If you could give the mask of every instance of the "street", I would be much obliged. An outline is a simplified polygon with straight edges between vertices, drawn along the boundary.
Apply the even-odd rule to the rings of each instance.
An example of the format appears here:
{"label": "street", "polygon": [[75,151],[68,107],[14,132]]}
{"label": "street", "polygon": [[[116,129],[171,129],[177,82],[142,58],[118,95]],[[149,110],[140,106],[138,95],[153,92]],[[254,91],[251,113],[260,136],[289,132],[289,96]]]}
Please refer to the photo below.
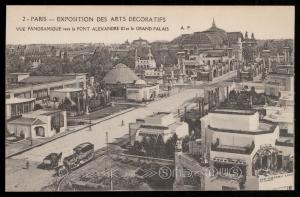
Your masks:
{"label": "street", "polygon": [[[96,149],[102,148],[106,145],[105,138],[105,132],[109,132],[108,141],[113,142],[115,137],[116,138],[120,137],[129,132],[128,131],[128,123],[133,122],[138,118],[142,118],[155,112],[162,111],[176,111],[185,101],[195,97],[199,90],[195,89],[190,89],[186,90],[183,90],[177,94],[171,96],[157,101],[149,104],[147,106],[139,108],[111,119],[105,121],[93,126],[91,131],[87,128],[75,133],[71,134],[48,143],[30,150],[19,155],[14,156],[13,159],[26,159],[30,161],[41,162],[44,158],[44,157],[53,152],[62,152],[64,158],[69,155],[74,151],[72,149],[77,145],[84,142],[90,142],[94,144]],[[125,124],[123,127],[121,124],[122,120],[123,120]]]}

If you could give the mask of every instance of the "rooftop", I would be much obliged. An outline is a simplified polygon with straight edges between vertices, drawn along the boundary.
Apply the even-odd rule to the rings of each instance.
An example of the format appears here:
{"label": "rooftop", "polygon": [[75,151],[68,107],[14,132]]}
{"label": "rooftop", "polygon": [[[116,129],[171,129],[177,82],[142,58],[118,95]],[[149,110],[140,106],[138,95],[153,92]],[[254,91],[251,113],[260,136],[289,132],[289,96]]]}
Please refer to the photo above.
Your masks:
{"label": "rooftop", "polygon": [[29,75],[31,73],[24,73],[20,72],[16,72],[14,73],[9,73],[6,75]]}
{"label": "rooftop", "polygon": [[175,122],[174,122],[171,124],[167,126],[158,125],[154,124],[148,124],[146,123],[141,125],[140,128],[153,129],[162,130],[166,130],[168,129],[173,130],[177,128],[179,126],[183,124],[183,122],[177,121]]}
{"label": "rooftop", "polygon": [[39,119],[35,118],[20,117],[20,118],[7,122],[10,124],[19,124],[32,125],[47,124]]}
{"label": "rooftop", "polygon": [[20,81],[20,83],[27,84],[41,84],[54,82],[67,80],[72,79],[74,79],[74,76],[29,76],[29,77],[24,79]]}
{"label": "rooftop", "polygon": [[22,114],[26,116],[27,115],[31,115],[36,116],[43,115],[47,116],[58,112],[60,112],[63,110],[49,109],[42,109],[34,111],[24,114]]}
{"label": "rooftop", "polygon": [[84,90],[80,88],[65,88],[61,89],[57,89],[52,91],[58,92],[62,92],[66,93],[71,92],[78,92]]}
{"label": "rooftop", "polygon": [[139,79],[133,71],[128,67],[125,64],[119,63],[111,70],[107,73],[103,79],[103,81],[107,84],[119,84],[117,83],[124,84],[128,84],[133,83],[137,80],[139,80]]}
{"label": "rooftop", "polygon": [[260,120],[258,127],[259,128],[255,131],[240,130],[236,130],[224,129],[214,128],[209,125],[208,127],[211,131],[212,130],[219,132],[233,133],[242,134],[257,135],[262,134],[273,133],[275,129],[277,126],[277,124],[271,121],[262,119],[264,120]]}
{"label": "rooftop", "polygon": [[30,102],[35,100],[35,98],[20,98],[14,97],[16,98],[12,98],[6,99],[6,104],[14,104],[21,103]]}
{"label": "rooftop", "polygon": [[252,115],[256,113],[256,110],[246,109],[230,109],[219,108],[215,109],[216,110],[209,112],[211,113],[215,113],[230,114],[245,115]]}
{"label": "rooftop", "polygon": [[170,112],[158,112],[156,113],[149,116],[150,117],[162,117],[170,114]]}
{"label": "rooftop", "polygon": [[269,76],[271,75],[280,76],[292,76],[295,74],[287,73],[282,73],[271,72],[270,71]]}
{"label": "rooftop", "polygon": [[276,122],[293,123],[294,123],[294,112],[292,111],[283,110],[279,110],[275,112],[264,117],[264,119],[269,121]]}

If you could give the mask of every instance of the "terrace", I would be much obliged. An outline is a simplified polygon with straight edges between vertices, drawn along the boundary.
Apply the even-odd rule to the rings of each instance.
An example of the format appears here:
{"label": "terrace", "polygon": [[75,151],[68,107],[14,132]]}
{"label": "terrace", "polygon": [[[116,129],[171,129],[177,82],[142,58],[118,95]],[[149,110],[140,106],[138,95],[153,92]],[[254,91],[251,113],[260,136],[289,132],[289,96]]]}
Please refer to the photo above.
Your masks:
{"label": "terrace", "polygon": [[208,129],[218,132],[234,133],[241,134],[256,135],[272,133],[274,132],[277,126],[277,123],[274,123],[270,121],[264,120],[260,120],[259,125],[256,131],[238,130],[222,129],[211,127],[209,124]]}
{"label": "terrace", "polygon": [[223,145],[219,144],[219,141],[218,138],[216,142],[211,144],[211,150],[213,151],[224,152],[240,154],[251,154],[253,151],[255,147],[254,141],[252,141],[251,145],[243,147],[239,146],[225,145]]}

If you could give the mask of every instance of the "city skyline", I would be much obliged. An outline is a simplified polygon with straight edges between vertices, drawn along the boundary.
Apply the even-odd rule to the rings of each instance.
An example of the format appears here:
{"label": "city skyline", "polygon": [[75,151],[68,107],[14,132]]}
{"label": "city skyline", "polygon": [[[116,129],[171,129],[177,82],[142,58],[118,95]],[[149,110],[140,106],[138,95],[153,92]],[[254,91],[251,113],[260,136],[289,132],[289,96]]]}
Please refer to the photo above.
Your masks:
{"label": "city skyline", "polygon": [[[6,44],[51,44],[86,43],[100,43],[109,44],[122,43],[128,39],[130,42],[140,37],[151,42],[159,40],[170,41],[182,34],[188,34],[200,31],[204,31],[210,27],[214,18],[217,27],[223,29],[227,32],[232,32],[239,31],[243,33],[248,32],[249,36],[254,33],[256,39],[294,39],[294,7],[290,6],[264,6],[260,7],[254,6],[197,6],[187,7],[190,9],[184,9],[185,5],[180,7],[180,13],[178,16],[178,10],[179,6],[166,7],[162,6],[150,6],[155,8],[144,10],[139,6],[126,6],[121,10],[114,6],[97,6],[92,8],[89,6],[74,6],[70,7],[58,6],[53,10],[37,6],[23,6],[16,9],[19,6],[8,6],[7,11]],[[113,17],[120,16],[130,17],[128,16],[162,17],[166,17],[166,22],[151,23],[141,22],[134,22],[129,24],[128,22],[86,23],[86,26],[97,26],[101,27],[130,25],[137,26],[152,26],[169,27],[169,31],[138,31],[136,30],[128,32],[116,31],[108,31],[94,32],[90,31],[76,32],[37,32],[29,31],[21,32],[14,29],[18,26],[54,26],[59,23],[55,21],[49,22],[35,22],[21,21],[22,16],[30,17],[33,16],[43,16],[50,17],[63,16],[66,8],[69,16]],[[199,18],[199,20],[190,20],[192,16],[194,18]],[[73,25],[78,26],[79,23],[67,23]],[[186,26],[190,26],[188,31]],[[186,28],[181,31],[181,27]],[[134,9],[134,12],[128,10]],[[80,15],[77,14],[79,9]],[[29,9],[31,10],[28,16]]]}

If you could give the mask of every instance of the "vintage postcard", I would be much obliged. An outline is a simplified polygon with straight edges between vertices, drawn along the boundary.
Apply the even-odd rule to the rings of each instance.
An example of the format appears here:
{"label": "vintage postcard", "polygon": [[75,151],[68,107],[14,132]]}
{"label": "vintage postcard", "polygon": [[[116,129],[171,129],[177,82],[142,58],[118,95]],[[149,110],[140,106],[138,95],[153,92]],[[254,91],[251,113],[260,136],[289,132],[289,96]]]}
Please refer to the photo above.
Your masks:
{"label": "vintage postcard", "polygon": [[6,7],[6,89],[5,116],[6,120],[5,135],[5,191],[159,191],[266,190],[294,190],[294,36],[295,10],[293,6],[97,6],[11,5]]}

